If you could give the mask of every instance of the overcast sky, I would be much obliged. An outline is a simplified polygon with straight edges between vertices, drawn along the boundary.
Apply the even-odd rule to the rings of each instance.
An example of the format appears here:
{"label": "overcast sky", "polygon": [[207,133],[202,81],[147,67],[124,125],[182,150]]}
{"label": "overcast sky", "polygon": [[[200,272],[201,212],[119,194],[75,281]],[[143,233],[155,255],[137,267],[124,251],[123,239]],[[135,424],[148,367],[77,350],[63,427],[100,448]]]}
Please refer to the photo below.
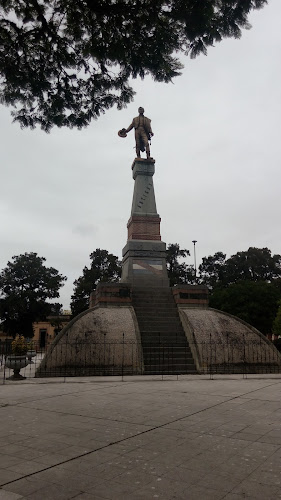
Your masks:
{"label": "overcast sky", "polygon": [[125,140],[117,137],[117,131],[130,124],[140,105],[144,107],[146,116],[151,117],[154,134],[151,152],[156,161],[154,183],[158,213],[162,219],[161,228],[162,240],[168,243],[178,243],[192,252],[186,263],[193,264],[193,240],[197,240],[196,250],[197,264],[204,257],[221,250],[229,256],[252,247],[268,247],[274,253],[281,253],[280,193],[281,177],[281,142],[280,138],[281,94],[281,68],[280,64],[281,32],[280,28],[281,0],[270,0],[268,5],[250,16],[252,30],[243,32],[241,40],[225,40],[195,60],[183,59],[185,66],[182,76],[174,80],[174,84],[156,84],[149,78],[143,81],[134,81],[135,101],[121,112],[113,108],[83,131],[53,128],[49,135],[40,130],[22,130],[12,122],[9,109],[2,106],[0,110],[1,150],[1,188],[0,269],[4,268],[12,256],[27,252],[36,252],[47,259],[46,265],[54,267],[68,278],[59,299],[68,310],[73,289],[73,281],[81,275],[84,266],[90,264],[89,254],[97,248],[106,249],[120,258],[127,238],[127,222],[130,215],[133,187],[131,165],[135,155],[133,130]]}

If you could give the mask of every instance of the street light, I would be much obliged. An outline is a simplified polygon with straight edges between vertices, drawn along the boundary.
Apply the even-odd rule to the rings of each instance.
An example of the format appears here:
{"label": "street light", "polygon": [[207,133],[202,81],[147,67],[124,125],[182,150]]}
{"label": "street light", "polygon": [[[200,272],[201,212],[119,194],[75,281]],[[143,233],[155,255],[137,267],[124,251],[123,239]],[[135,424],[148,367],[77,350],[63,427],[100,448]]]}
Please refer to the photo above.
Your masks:
{"label": "street light", "polygon": [[194,281],[196,285],[196,252],[195,245],[197,242],[197,240],[193,240],[192,242],[194,246],[194,267],[195,271],[194,276]]}

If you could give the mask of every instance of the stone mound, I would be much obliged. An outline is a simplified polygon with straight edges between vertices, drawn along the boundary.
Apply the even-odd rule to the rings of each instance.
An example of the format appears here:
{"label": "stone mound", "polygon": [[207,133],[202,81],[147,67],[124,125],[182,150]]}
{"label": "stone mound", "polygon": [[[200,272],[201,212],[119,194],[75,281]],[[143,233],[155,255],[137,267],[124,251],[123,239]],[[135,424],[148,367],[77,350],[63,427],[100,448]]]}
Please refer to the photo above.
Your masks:
{"label": "stone mound", "polygon": [[184,329],[196,363],[199,372],[204,372],[208,371],[235,373],[236,372],[250,372],[255,373],[267,371],[275,371],[279,372],[281,368],[281,358],[280,354],[269,340],[255,328],[236,317],[218,310],[207,308],[193,308],[179,307],[180,314]]}
{"label": "stone mound", "polygon": [[124,373],[142,373],[142,353],[137,323],[134,310],[131,306],[112,306],[101,308],[94,307],[82,313],[76,317],[62,330],[48,350],[36,373],[36,377],[65,376],[82,376],[119,374]]}
{"label": "stone mound", "polygon": [[[67,376],[117,375],[126,374],[130,375],[152,373],[147,359],[145,363],[143,353],[149,347],[138,322],[134,308],[130,305],[109,305],[105,307],[94,307],[77,316],[62,330],[48,350],[36,373],[36,377]],[[178,305],[179,315],[187,341],[187,348],[177,345],[178,337],[168,346],[166,340],[160,335],[157,341],[159,346],[158,350],[164,358],[158,360],[159,373],[173,374],[173,364],[179,348],[186,353],[186,358],[180,359],[183,367],[190,363],[190,351],[194,362],[194,372],[203,373],[250,373],[281,372],[281,356],[270,341],[257,330],[234,316],[206,307],[189,307]],[[155,363],[154,343],[151,349],[151,363]],[[165,325],[165,311],[161,311],[160,318]],[[189,373],[184,368],[181,373]],[[158,371],[154,366],[153,374]],[[150,355],[146,353],[146,358]]]}

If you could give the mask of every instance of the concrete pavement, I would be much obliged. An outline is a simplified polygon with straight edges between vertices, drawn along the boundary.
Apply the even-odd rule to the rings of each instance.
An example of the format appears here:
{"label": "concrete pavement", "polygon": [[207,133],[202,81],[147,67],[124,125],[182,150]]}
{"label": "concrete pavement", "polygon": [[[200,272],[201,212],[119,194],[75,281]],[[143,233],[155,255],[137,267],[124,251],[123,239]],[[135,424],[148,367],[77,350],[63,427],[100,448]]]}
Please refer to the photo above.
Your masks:
{"label": "concrete pavement", "polygon": [[207,376],[149,377],[101,378],[45,379],[29,379],[19,382],[6,381],[0,388],[0,500],[57,500],[153,499],[172,500],[208,500],[281,499],[281,375],[257,376],[251,375],[245,380],[242,375],[230,376],[216,376],[212,380]]}

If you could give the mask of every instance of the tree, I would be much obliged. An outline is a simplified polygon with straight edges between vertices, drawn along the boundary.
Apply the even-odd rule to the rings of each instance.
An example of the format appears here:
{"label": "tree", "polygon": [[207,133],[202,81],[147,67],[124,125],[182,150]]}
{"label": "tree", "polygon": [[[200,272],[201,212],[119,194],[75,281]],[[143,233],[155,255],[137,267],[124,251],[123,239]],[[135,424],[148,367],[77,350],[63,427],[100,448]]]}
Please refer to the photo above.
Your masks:
{"label": "tree", "polygon": [[114,282],[118,281],[121,275],[121,265],[117,257],[105,250],[98,249],[90,254],[91,264],[90,268],[84,266],[83,273],[78,279],[74,281],[74,293],[71,298],[71,310],[73,315],[75,316],[85,310],[89,307],[89,300],[91,292],[96,288],[98,282]]}
{"label": "tree", "polygon": [[222,287],[226,287],[233,283],[236,283],[243,280],[248,281],[262,281],[275,283],[280,289],[281,267],[281,256],[278,254],[271,255],[271,251],[267,248],[262,248],[251,247],[246,251],[238,252],[226,260],[226,255],[221,252],[217,252],[212,256],[202,258],[202,263],[199,267],[200,277],[200,281],[208,286],[212,290],[217,286]]}
{"label": "tree", "polygon": [[247,251],[239,252],[231,257],[226,261],[225,274],[223,279],[228,283],[234,283],[243,280],[271,282],[281,277],[281,256],[277,254],[275,255],[271,255],[271,251],[267,248],[260,248],[250,247]]}
{"label": "tree", "polygon": [[7,267],[1,271],[0,278],[0,318],[2,322],[1,327],[5,333],[12,335],[21,334],[27,337],[33,337],[33,322],[45,319],[48,314],[61,307],[61,305],[47,302],[48,299],[53,299],[59,297],[59,290],[66,278],[58,273],[56,269],[44,265],[46,259],[31,252],[12,257],[12,261],[7,263]]}
{"label": "tree", "polygon": [[246,251],[238,252],[226,260],[226,255],[221,252],[217,252],[212,256],[202,258],[202,263],[199,267],[199,278],[200,282],[207,285],[210,291],[210,306],[230,313],[239,317],[257,328],[264,333],[271,332],[273,319],[277,311],[277,303],[281,296],[281,256],[277,254],[273,256],[268,248],[260,248],[251,247]]}
{"label": "tree", "polygon": [[273,323],[272,328],[272,332],[276,335],[281,336],[281,299],[279,302],[279,306],[275,317]]}
{"label": "tree", "polygon": [[238,317],[247,322],[265,334],[270,333],[272,328],[272,324],[278,308],[278,302],[281,297],[279,290],[272,283],[268,283],[264,281],[248,281],[244,280],[230,285],[224,288],[215,288],[210,298],[210,306],[229,313]]}
{"label": "tree", "polygon": [[167,248],[166,257],[168,276],[170,280],[170,286],[182,283],[194,283],[194,270],[193,266],[190,266],[183,262],[180,263],[179,260],[184,258],[190,255],[189,250],[185,249],[180,249],[180,245],[176,243],[174,244],[169,244]]}
{"label": "tree", "polygon": [[213,256],[203,257],[202,262],[199,266],[199,281],[207,286],[211,291],[217,283],[222,282],[225,269],[226,254],[220,252],[216,252]]}
{"label": "tree", "polygon": [[202,53],[207,54],[207,48],[227,37],[240,38],[242,28],[249,28],[247,17],[251,10],[263,7],[268,0],[56,0],[2,0],[0,11],[0,26],[1,48],[0,52],[1,98],[3,103],[14,107],[13,117],[21,126],[32,128],[38,124],[47,132],[54,125],[80,128],[88,125],[90,121],[114,105],[120,109],[133,100],[134,92],[129,83],[129,78],[144,77],[150,74],[155,81],[169,82],[180,73],[182,66],[175,54],[181,52],[188,54],[193,58]]}

